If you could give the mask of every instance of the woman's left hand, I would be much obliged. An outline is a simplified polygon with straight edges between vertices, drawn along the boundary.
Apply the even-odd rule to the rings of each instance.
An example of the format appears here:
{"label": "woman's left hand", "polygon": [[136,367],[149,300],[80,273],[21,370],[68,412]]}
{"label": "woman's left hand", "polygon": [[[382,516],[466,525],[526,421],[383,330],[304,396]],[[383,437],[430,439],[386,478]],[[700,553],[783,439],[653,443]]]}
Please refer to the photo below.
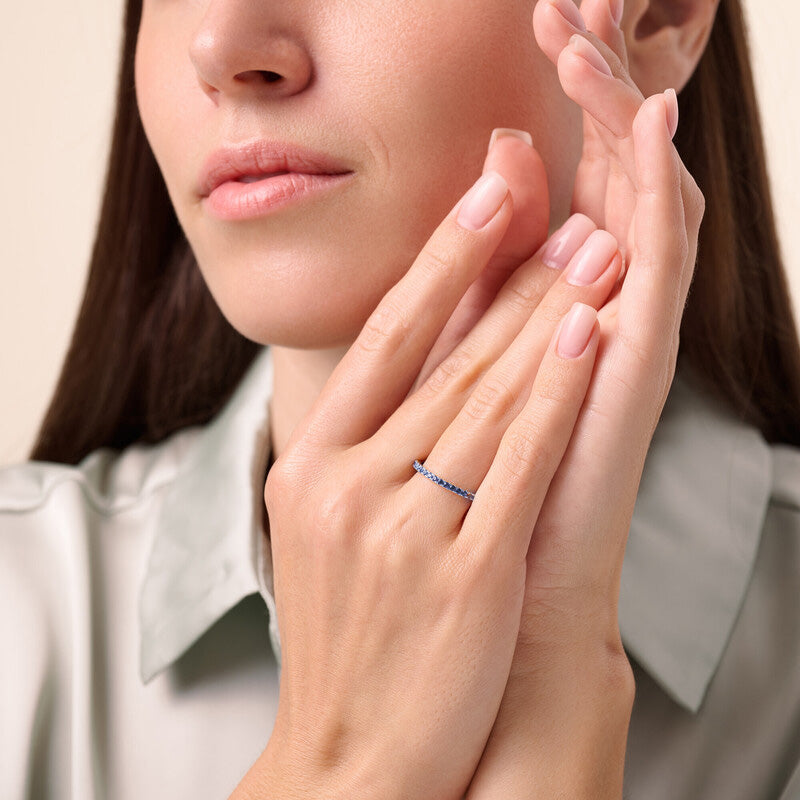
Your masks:
{"label": "woman's left hand", "polygon": [[[694,268],[705,199],[673,146],[667,120],[671,112],[677,123],[677,106],[671,111],[665,94],[644,98],[629,76],[623,35],[612,19],[607,0],[584,0],[581,7],[591,33],[572,27],[556,10],[557,0],[539,0],[533,18],[536,41],[557,66],[564,91],[584,109],[584,154],[577,175],[572,207],[615,235],[627,254],[628,268],[620,289],[600,311],[601,342],[593,377],[578,423],[535,526],[527,558],[526,590],[520,632],[507,686],[493,730],[466,796],[467,800],[531,798],[621,798],[625,751],[635,686],[619,632],[617,608],[625,546],[645,457],[675,373],[681,318]],[[591,41],[614,76],[599,72],[577,54]],[[572,0],[565,2],[579,19],[580,15]],[[578,32],[578,48],[569,38]]]}

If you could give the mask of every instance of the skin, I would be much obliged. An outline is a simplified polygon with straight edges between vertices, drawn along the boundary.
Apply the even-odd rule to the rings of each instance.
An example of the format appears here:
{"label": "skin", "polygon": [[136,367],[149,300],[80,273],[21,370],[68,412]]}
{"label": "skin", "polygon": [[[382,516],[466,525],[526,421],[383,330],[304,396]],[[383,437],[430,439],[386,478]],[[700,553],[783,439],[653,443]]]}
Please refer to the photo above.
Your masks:
{"label": "skin", "polygon": [[[305,3],[289,12],[266,4],[222,1],[192,4],[145,3],[136,62],[137,95],[146,131],[182,224],[213,295],[232,324],[247,337],[273,345],[276,372],[271,422],[278,459],[265,492],[276,559],[276,586],[291,584],[314,555],[282,531],[302,528],[303,508],[349,509],[330,518],[329,574],[364,555],[346,550],[341,527],[367,532],[381,510],[391,521],[423,503],[441,517],[427,521],[434,532],[457,527],[465,507],[422,478],[397,475],[365,502],[358,492],[358,464],[383,463],[402,439],[458,484],[489,487],[470,509],[457,541],[470,542],[469,528],[500,531],[516,548],[507,557],[517,570],[496,575],[477,607],[497,606],[518,621],[485,650],[498,685],[477,703],[492,719],[451,719],[476,732],[475,742],[435,762],[444,781],[433,795],[480,797],[566,796],[618,797],[633,691],[615,618],[624,543],[646,451],[672,378],[681,312],[693,268],[704,200],[669,142],[662,97],[644,99],[660,79],[679,89],[687,81],[706,42],[715,7],[696,5],[678,26],[657,28],[642,44],[632,33],[651,7],[633,0],[618,30],[604,0],[584,0],[581,9],[592,41],[615,73],[610,79],[590,72],[566,45],[573,32],[546,2],[404,4]],[[225,135],[234,140],[257,133],[307,142],[340,156],[358,177],[337,195],[250,223],[220,223],[207,216],[193,191],[201,160]],[[332,740],[290,723],[289,705],[302,715],[305,677],[282,681],[276,736],[234,796],[305,796],[283,781],[329,754]],[[579,291],[565,287],[562,275],[541,265],[539,246],[569,211],[586,213],[588,223],[612,233],[630,266],[620,287],[618,256],[597,283]],[[474,261],[471,281],[454,270],[418,310],[421,333],[376,337],[364,324],[389,290],[413,308],[411,286],[423,287],[425,251],[451,254],[453,267]],[[453,236],[451,210],[484,164],[504,175],[512,191],[491,223],[474,237]],[[377,736],[393,759],[366,760],[356,745],[337,754],[347,766],[359,765],[364,780],[412,787],[422,778],[402,772],[402,745],[384,730]],[[565,361],[554,354],[556,325],[575,299],[601,310],[584,355]],[[490,376],[521,399],[498,412],[494,427],[477,426],[471,396]],[[332,606],[322,587],[312,599],[278,602],[281,632],[294,632]],[[501,472],[504,430],[530,431],[539,425],[516,483]],[[506,138],[484,159],[489,130],[500,125],[530,130],[536,149]],[[325,629],[287,643],[287,652],[317,649],[316,664],[325,662]],[[321,768],[304,774],[309,787],[335,797],[337,772]],[[366,712],[391,694],[386,663],[371,707],[368,676],[357,685]],[[526,289],[528,308],[513,305],[500,285],[509,275]],[[288,76],[285,86],[233,78],[267,68]],[[449,570],[420,581],[420,597],[430,605]],[[437,366],[472,364],[458,384]],[[267,124],[247,120],[248,110],[271,110]],[[556,398],[565,415],[551,420],[544,411]],[[453,477],[471,454],[474,476]],[[303,480],[317,484],[310,495],[292,492]],[[426,674],[447,674],[434,660]],[[431,542],[431,531],[407,539]],[[401,636],[397,617],[386,628]],[[279,48],[276,29],[290,38]],[[352,652],[369,662],[363,647]]]}
{"label": "skin", "polygon": [[[527,129],[548,169],[554,220],[558,223],[568,216],[570,180],[581,152],[580,112],[560,87],[555,69],[530,35],[531,0],[506,2],[495,10],[484,0],[397,3],[309,2],[293,4],[291,14],[283,5],[258,2],[172,2],[145,0],[136,56],[136,89],[143,123],[179,218],[214,297],[231,323],[248,338],[275,346],[276,394],[273,402],[276,453],[280,454],[288,435],[381,298],[406,271],[440,220],[479,175],[492,129],[498,126]],[[217,222],[205,212],[193,190],[203,158],[223,141],[259,136],[301,142],[333,154],[359,174],[351,186],[330,196],[261,220],[235,224]],[[547,233],[547,203],[527,227],[518,262],[533,253],[532,242]],[[254,69],[272,69],[288,76],[290,89],[233,78]],[[538,197],[547,192],[547,178],[540,169],[528,191]],[[293,46],[287,54],[280,50],[276,30],[284,31]],[[314,83],[306,78],[312,65],[317,74]],[[179,107],[181,116],[164,112]]]}

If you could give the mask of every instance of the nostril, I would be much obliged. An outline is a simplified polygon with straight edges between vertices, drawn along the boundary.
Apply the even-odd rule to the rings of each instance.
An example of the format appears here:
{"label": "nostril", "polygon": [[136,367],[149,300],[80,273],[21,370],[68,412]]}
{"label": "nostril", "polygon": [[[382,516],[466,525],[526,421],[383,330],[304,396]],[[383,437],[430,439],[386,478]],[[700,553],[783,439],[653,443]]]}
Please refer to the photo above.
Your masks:
{"label": "nostril", "polygon": [[272,71],[260,71],[266,82],[271,83],[278,81],[282,79],[281,75]]}

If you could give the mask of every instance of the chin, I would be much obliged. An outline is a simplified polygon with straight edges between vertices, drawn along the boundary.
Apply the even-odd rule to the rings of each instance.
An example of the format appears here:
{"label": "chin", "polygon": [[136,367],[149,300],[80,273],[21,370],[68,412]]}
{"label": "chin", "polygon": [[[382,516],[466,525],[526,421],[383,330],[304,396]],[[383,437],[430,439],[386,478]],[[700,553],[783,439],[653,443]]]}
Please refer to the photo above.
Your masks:
{"label": "chin", "polygon": [[259,295],[237,296],[218,303],[221,311],[231,325],[246,338],[263,345],[269,344],[302,349],[324,349],[349,345],[356,338],[373,308],[367,305],[359,306],[354,303],[334,302],[317,292],[313,302],[304,302],[302,298],[286,296],[285,292],[276,297],[266,292]]}

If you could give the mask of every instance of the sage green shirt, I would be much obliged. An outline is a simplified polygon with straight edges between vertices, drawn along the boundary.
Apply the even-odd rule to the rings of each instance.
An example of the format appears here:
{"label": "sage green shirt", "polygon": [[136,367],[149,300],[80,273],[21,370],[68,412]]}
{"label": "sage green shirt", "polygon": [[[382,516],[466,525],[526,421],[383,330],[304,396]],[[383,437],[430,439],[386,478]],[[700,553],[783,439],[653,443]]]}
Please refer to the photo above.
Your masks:
{"label": "sage green shirt", "polygon": [[[32,461],[0,469],[0,797],[4,799],[222,800],[227,797],[267,743],[277,708],[280,660],[269,545],[261,525],[263,479],[269,451],[268,403],[272,388],[271,350],[264,347],[224,408],[208,425],[182,429],[159,444],[95,450],[76,466]],[[620,597],[620,628],[638,682],[626,762],[625,797],[634,800],[800,800],[800,450],[784,445],[768,446],[758,431],[739,422],[697,389],[680,366],[647,458],[625,556]]]}

